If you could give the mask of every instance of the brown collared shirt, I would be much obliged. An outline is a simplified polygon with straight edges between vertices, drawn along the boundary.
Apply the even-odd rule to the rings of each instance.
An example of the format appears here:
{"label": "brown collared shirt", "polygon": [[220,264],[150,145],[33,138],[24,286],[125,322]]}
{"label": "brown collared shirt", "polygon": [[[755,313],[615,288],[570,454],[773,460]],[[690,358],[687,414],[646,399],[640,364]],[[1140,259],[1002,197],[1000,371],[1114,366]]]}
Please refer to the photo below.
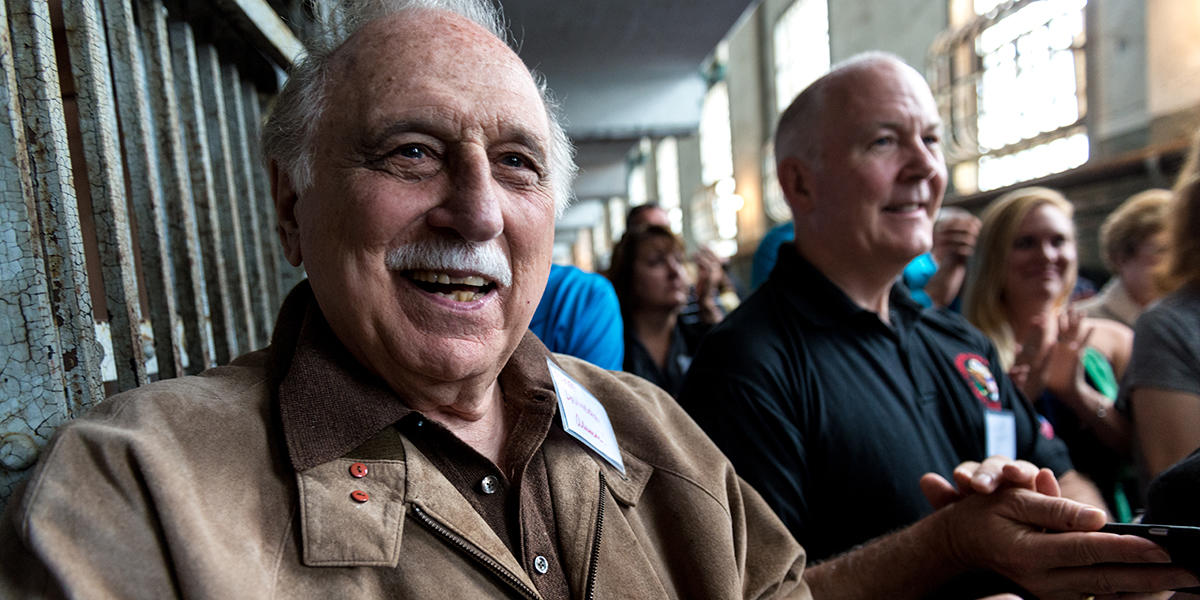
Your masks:
{"label": "brown collared shirt", "polygon": [[507,473],[444,427],[409,407],[382,380],[354,360],[329,327],[306,284],[301,284],[290,294],[281,311],[272,343],[272,376],[292,466],[299,471],[340,457],[384,459],[403,457],[401,436],[409,439],[429,459],[486,521],[527,571],[543,599],[571,598],[563,567],[552,510],[542,445],[548,435],[564,435],[554,423],[557,411],[556,398],[545,360],[549,353],[535,336],[527,332],[498,377],[509,427],[503,462],[510,469]]}

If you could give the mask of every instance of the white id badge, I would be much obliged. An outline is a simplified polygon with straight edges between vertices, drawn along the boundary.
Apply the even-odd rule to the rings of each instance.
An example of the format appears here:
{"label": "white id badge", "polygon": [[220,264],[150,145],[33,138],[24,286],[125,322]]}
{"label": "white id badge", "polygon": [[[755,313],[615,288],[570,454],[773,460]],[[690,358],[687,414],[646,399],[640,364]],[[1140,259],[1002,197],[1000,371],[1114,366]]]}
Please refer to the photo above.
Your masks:
{"label": "white id badge", "polygon": [[1012,411],[1006,410],[993,411],[985,410],[987,456],[1001,455],[1012,459],[1016,458],[1017,441],[1015,417]]}
{"label": "white id badge", "polygon": [[558,404],[564,430],[590,448],[611,464],[624,476],[625,469],[614,431],[603,405],[587,390],[548,358],[547,361],[558,399]]}

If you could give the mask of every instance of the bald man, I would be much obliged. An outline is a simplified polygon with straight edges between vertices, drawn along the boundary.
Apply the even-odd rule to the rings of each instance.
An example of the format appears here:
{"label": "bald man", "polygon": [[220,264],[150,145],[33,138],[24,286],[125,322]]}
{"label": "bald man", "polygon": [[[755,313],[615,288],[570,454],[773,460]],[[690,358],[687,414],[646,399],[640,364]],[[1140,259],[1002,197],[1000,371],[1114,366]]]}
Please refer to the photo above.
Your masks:
{"label": "bald man", "polygon": [[794,217],[796,242],[784,249],[767,282],[708,336],[691,368],[680,401],[732,460],[741,475],[760,491],[818,563],[805,572],[816,597],[869,598],[977,597],[1000,591],[1027,591],[1042,597],[1070,597],[1124,590],[1155,590],[1188,583],[1190,574],[1158,565],[1113,568],[1096,563],[1166,562],[1166,553],[1144,540],[1095,532],[1107,519],[1094,486],[1073,471],[1064,446],[1044,430],[1001,369],[990,342],[955,314],[921,310],[895,282],[908,261],[930,249],[932,228],[947,182],[940,143],[941,123],[930,90],[918,73],[891,55],[872,53],[845,62],[804,90],[780,118],[776,140],[779,180]]}

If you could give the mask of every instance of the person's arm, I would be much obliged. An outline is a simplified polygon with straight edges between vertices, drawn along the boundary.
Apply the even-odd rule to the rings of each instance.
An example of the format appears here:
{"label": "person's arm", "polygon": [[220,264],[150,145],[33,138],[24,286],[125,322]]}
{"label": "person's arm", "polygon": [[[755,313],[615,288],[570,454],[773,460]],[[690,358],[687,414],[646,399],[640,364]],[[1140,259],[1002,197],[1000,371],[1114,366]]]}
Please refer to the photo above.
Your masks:
{"label": "person's arm", "polygon": [[1153,477],[1190,453],[1200,447],[1200,396],[1187,392],[1148,387],[1134,389],[1130,401],[1136,433],[1148,474]]}
{"label": "person's arm", "polygon": [[1119,380],[1129,356],[1132,344],[1132,331],[1119,323],[1101,319],[1085,319],[1082,313],[1074,309],[1069,309],[1060,315],[1058,339],[1046,354],[1045,385],[1062,403],[1073,411],[1083,426],[1091,428],[1098,440],[1120,455],[1130,455],[1131,429],[1128,417],[1113,408],[1113,400],[1101,393],[1088,382],[1084,364],[1085,350],[1090,346],[1099,350],[1113,369],[1114,376]]}
{"label": "person's arm", "polygon": [[1089,594],[1157,591],[1193,585],[1197,578],[1181,568],[1145,563],[1163,563],[1170,560],[1164,550],[1144,539],[1096,532],[1107,520],[1104,511],[1063,498],[1057,498],[1024,488],[1006,487],[990,494],[973,494],[951,504],[911,526],[808,569],[805,575],[815,597],[862,598],[923,598],[958,575],[979,570],[998,572],[1040,598],[1067,598],[1074,600]]}
{"label": "person's arm", "polygon": [[952,263],[944,266],[939,264],[938,270],[931,276],[924,289],[932,304],[937,307],[947,307],[953,302],[962,286],[966,272],[966,262]]}
{"label": "person's arm", "polygon": [[169,551],[169,544],[145,473],[139,470],[143,457],[122,442],[145,431],[124,429],[98,420],[67,423],[43,452],[41,461],[25,487],[10,499],[0,531],[0,598],[91,596],[101,598],[176,597],[180,594]]}
{"label": "person's arm", "polygon": [[968,263],[973,251],[980,226],[980,220],[970,214],[960,217],[951,217],[937,224],[933,236],[932,256],[937,265],[937,269],[925,285],[924,290],[934,305],[940,307],[949,306],[957,296],[964,282]]}
{"label": "person's arm", "polygon": [[1144,313],[1138,318],[1129,368],[1122,383],[1122,394],[1128,398],[1136,437],[1148,474],[1154,476],[1200,446],[1200,368],[1197,364],[1195,341],[1187,328],[1179,326],[1179,311],[1188,308],[1164,302]]}

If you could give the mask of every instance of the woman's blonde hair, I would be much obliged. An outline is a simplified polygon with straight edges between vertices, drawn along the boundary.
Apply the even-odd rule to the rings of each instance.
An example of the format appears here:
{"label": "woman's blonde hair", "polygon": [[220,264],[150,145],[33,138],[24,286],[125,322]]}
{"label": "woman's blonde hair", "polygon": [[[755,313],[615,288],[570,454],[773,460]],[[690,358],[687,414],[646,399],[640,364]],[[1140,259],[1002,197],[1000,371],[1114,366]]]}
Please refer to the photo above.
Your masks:
{"label": "woman's blonde hair", "polygon": [[[964,316],[990,338],[997,347],[1002,367],[1007,371],[1012,365],[1017,345],[1009,322],[1003,288],[1009,259],[1018,228],[1027,215],[1039,206],[1049,204],[1060,210],[1070,219],[1073,215],[1073,207],[1062,194],[1052,189],[1040,187],[1027,187],[1011,191],[994,200],[982,213],[982,224],[973,256],[969,264],[964,299]],[[1056,302],[1057,306],[1065,305],[1075,284],[1076,273],[1073,269],[1067,276],[1062,296]]]}
{"label": "woman's blonde hair", "polygon": [[1188,156],[1173,191],[1174,195],[1167,217],[1168,249],[1162,286],[1165,291],[1171,291],[1187,283],[1200,282],[1200,129],[1194,136]]}
{"label": "woman's blonde hair", "polygon": [[1158,235],[1166,229],[1166,221],[1167,209],[1173,196],[1171,190],[1159,189],[1149,189],[1131,196],[1106,218],[1100,228],[1099,235],[1103,261],[1110,271],[1115,272],[1121,264],[1137,255],[1138,251],[1144,242]]}

